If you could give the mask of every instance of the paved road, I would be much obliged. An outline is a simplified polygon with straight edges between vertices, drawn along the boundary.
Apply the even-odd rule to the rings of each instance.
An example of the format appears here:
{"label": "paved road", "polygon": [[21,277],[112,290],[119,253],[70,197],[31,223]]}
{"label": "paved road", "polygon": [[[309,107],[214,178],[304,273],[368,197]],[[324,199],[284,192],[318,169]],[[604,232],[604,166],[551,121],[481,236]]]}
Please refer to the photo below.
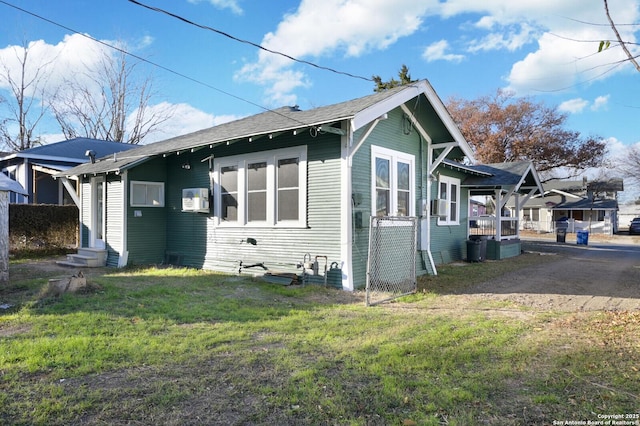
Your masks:
{"label": "paved road", "polygon": [[568,243],[564,244],[548,240],[523,240],[523,250],[543,255],[547,260],[541,264],[508,274],[496,280],[474,286],[468,293],[518,302],[538,309],[554,309],[571,311],[594,310],[640,310],[640,244],[622,244],[614,242],[590,242],[587,246]]}

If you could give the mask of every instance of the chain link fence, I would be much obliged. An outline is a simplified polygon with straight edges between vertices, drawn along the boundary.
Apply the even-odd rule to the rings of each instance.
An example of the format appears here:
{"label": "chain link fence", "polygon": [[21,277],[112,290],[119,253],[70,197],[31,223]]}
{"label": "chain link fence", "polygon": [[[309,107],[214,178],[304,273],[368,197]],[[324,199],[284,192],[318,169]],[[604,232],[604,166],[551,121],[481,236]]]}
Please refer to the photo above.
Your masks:
{"label": "chain link fence", "polygon": [[369,306],[391,300],[407,294],[415,293],[417,289],[416,272],[417,230],[418,221],[416,217],[372,217],[370,225],[366,291],[366,305]]}

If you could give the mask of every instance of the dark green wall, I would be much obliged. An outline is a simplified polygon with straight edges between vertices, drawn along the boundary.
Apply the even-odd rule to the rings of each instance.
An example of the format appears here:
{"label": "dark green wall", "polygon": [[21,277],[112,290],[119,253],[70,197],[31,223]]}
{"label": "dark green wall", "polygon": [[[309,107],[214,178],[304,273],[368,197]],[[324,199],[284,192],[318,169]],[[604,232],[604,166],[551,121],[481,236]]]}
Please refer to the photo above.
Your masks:
{"label": "dark green wall", "polygon": [[[130,207],[130,181],[166,182],[167,177],[166,162],[165,158],[157,158],[144,163],[132,169],[127,172],[127,186],[126,190],[128,195],[126,200],[127,212],[127,228],[128,238],[127,242],[128,258],[128,264],[138,265],[143,264],[158,264],[164,261],[166,243],[167,213],[167,208],[168,195],[167,186],[165,182],[165,207]],[[142,217],[135,217],[135,211],[141,211]]]}

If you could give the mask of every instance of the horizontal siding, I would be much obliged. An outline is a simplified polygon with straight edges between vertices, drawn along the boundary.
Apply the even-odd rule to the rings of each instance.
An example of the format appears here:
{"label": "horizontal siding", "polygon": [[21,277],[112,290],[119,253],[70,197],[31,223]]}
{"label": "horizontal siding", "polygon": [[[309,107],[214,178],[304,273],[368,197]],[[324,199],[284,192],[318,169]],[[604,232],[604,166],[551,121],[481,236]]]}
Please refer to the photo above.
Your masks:
{"label": "horizontal siding", "polygon": [[[127,188],[122,189],[128,192],[126,205],[127,213],[127,239],[128,263],[133,265],[156,264],[164,262],[166,244],[167,202],[167,186],[165,182],[165,207],[131,207],[129,202],[131,198],[130,189],[130,181],[137,181],[166,182],[167,178],[166,167],[166,162],[164,158],[158,158],[140,165],[127,172]],[[136,217],[135,211],[140,211],[141,216]]]}
{"label": "horizontal siding", "polygon": [[123,243],[123,216],[124,212],[123,197],[123,183],[120,176],[108,176],[107,182],[106,217],[106,231],[105,240],[107,251],[107,266],[117,267],[119,262],[119,258],[122,251]]}
{"label": "horizontal siding", "polygon": [[[466,259],[466,242],[468,238],[468,209],[469,191],[465,189],[461,189],[460,194],[460,218],[459,225],[437,225],[437,218],[431,218],[431,236],[432,234],[431,248],[435,264],[441,264]],[[440,173],[444,175],[451,176],[463,180],[465,175],[441,168]],[[432,197],[436,199],[438,192],[438,182],[433,182],[432,191]]]}
{"label": "horizontal siding", "polygon": [[[418,208],[423,191],[422,184],[422,173],[420,149],[420,138],[415,130],[407,134],[403,125],[403,113],[399,108],[390,112],[387,119],[380,122],[373,132],[356,153],[353,160],[352,175],[352,181],[353,193],[358,193],[362,203],[354,208],[354,217],[357,212],[362,215],[362,228],[353,227],[353,250],[352,254],[353,262],[354,288],[362,288],[366,286],[366,274],[368,251],[369,230],[372,208],[371,188],[372,183],[371,156],[371,145],[383,147],[413,155],[415,159],[415,179],[416,209],[413,214],[419,213]],[[423,262],[419,260],[416,264],[417,274],[424,273]],[[360,129],[355,136],[356,141],[364,133]],[[418,254],[415,259],[420,260]]]}
{"label": "horizontal siding", "polygon": [[[210,220],[207,229],[207,247],[205,268],[230,272],[237,272],[240,260],[243,264],[264,263],[270,269],[291,272],[301,272],[296,266],[308,252],[311,257],[326,256],[328,265],[335,261],[341,264],[340,253],[340,185],[336,183],[340,170],[340,155],[339,139],[335,137],[326,137],[323,143],[309,144],[307,148],[307,228],[297,228],[232,228],[216,227],[214,219]],[[258,243],[254,246],[246,243],[246,238],[253,238]],[[325,261],[322,257],[321,268]],[[255,272],[263,272],[260,268]]]}
{"label": "horizontal siding", "polygon": [[[236,274],[241,260],[243,264],[264,263],[271,270],[299,272],[295,265],[302,261],[306,252],[314,256],[327,256],[329,264],[334,261],[340,262],[340,187],[339,183],[340,169],[340,150],[339,137],[335,135],[319,135],[314,139],[306,133],[298,136],[282,135],[270,140],[260,139],[252,143],[242,142],[179,156],[179,161],[189,161],[192,166],[188,174],[178,169],[178,157],[171,157],[167,163],[168,174],[171,178],[167,185],[167,251],[180,257],[183,265]],[[248,227],[234,228],[217,226],[213,212],[208,214],[181,212],[181,189],[188,187],[210,187],[208,167],[208,161],[200,161],[212,153],[217,158],[262,150],[271,150],[295,146],[301,143],[307,144],[307,228],[258,228]],[[256,239],[257,245],[247,244],[247,239]],[[254,272],[264,272],[258,267]]]}

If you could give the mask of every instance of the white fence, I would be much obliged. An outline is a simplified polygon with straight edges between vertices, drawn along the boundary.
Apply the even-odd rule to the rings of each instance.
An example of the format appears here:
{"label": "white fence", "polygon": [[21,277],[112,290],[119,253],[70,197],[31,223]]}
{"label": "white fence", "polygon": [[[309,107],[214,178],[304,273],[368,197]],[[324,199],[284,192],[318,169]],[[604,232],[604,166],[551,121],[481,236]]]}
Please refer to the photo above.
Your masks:
{"label": "white fence", "polygon": [[520,230],[526,230],[538,232],[555,232],[559,222],[561,227],[565,223],[568,233],[575,233],[578,231],[586,230],[593,234],[603,234],[608,235],[612,234],[612,227],[610,222],[606,221],[583,221],[571,219],[562,222],[550,221],[521,221]]}

